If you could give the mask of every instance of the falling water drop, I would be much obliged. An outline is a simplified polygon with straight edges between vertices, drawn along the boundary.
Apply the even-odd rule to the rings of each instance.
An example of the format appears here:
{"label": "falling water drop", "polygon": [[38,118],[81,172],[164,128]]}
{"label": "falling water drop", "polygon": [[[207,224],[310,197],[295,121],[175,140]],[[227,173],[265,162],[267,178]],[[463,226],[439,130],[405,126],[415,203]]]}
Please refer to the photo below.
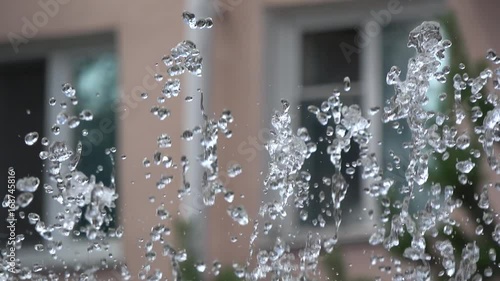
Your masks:
{"label": "falling water drop", "polygon": [[35,177],[27,177],[19,179],[16,183],[16,189],[22,192],[35,192],[37,189],[40,183],[40,182],[39,178]]}
{"label": "falling water drop", "polygon": [[168,148],[172,146],[171,137],[166,134],[162,134],[158,137],[157,142],[157,144],[159,148]]}
{"label": "falling water drop", "polygon": [[55,105],[57,101],[54,97],[51,97],[49,100],[49,105],[51,106],[55,106]]}
{"label": "falling water drop", "polygon": [[28,206],[32,201],[34,197],[35,196],[31,193],[27,192],[23,193],[21,193],[17,198],[16,203],[20,208],[24,208]]}
{"label": "falling water drop", "polygon": [[249,221],[248,215],[246,211],[243,206],[238,206],[234,207],[230,206],[227,210],[228,215],[235,221],[239,224],[242,225],[247,225]]}
{"label": "falling water drop", "polygon": [[93,115],[91,111],[87,109],[83,110],[82,111],[79,115],[80,120],[87,121],[92,121],[93,119]]}
{"label": "falling water drop", "polygon": [[228,172],[228,176],[231,178],[233,178],[237,176],[242,173],[242,169],[240,165],[238,164],[234,164],[229,168],[227,172]]}
{"label": "falling water drop", "polygon": [[68,127],[72,129],[73,129],[79,126],[80,125],[80,121],[78,117],[74,116],[70,116],[72,117],[69,117],[68,122]]}
{"label": "falling water drop", "polygon": [[206,266],[205,263],[201,262],[197,262],[195,266],[197,271],[201,273],[205,271],[206,270]]}
{"label": "falling water drop", "polygon": [[66,83],[62,85],[62,91],[65,96],[70,98],[75,96],[76,91],[75,90],[70,83]]}
{"label": "falling water drop", "polygon": [[182,134],[181,138],[187,141],[189,141],[193,139],[193,132],[189,130],[185,130]]}
{"label": "falling water drop", "polygon": [[25,139],[25,143],[30,146],[34,145],[38,140],[39,136],[40,135],[36,132],[31,132],[27,134],[26,133]]}
{"label": "falling water drop", "polygon": [[351,81],[349,77],[345,77],[343,81],[344,85],[344,91],[348,92],[349,90],[350,92],[351,86]]}
{"label": "falling water drop", "polygon": [[467,174],[473,169],[475,165],[474,162],[471,161],[471,159],[467,159],[469,160],[461,161],[457,162],[455,168],[462,173]]}

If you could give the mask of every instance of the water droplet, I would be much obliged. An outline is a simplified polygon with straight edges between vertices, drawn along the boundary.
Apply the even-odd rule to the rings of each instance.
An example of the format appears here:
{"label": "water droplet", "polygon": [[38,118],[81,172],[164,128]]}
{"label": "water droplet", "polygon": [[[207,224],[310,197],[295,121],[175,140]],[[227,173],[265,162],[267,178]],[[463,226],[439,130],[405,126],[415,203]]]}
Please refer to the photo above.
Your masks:
{"label": "water droplet", "polygon": [[33,225],[34,225],[40,220],[40,216],[38,214],[34,213],[29,213],[28,215],[29,223]]}
{"label": "water droplet", "polygon": [[213,19],[209,17],[210,18],[206,18],[205,20],[206,24],[206,28],[210,29],[211,28],[212,28],[214,24]]}
{"label": "water droplet", "polygon": [[195,14],[187,11],[185,11],[182,13],[182,17],[184,21],[184,22],[192,28],[191,26],[195,24],[196,22],[196,18]]}
{"label": "water droplet", "polygon": [[457,170],[464,174],[467,174],[474,168],[475,164],[475,163],[470,160],[472,159],[467,159],[469,160],[461,161],[457,162],[455,166]]}
{"label": "water droplet", "polygon": [[25,193],[21,193],[17,198],[16,203],[20,208],[24,208],[28,206],[32,201],[34,196],[33,195],[32,193],[27,192]]}
{"label": "water droplet", "polygon": [[206,270],[206,266],[205,263],[201,262],[197,262],[195,266],[197,271],[200,272],[204,272]]}
{"label": "water droplet", "polygon": [[62,87],[62,91],[65,96],[70,98],[75,96],[76,92],[75,90],[70,83],[64,83]]}
{"label": "water droplet", "polygon": [[16,189],[22,192],[35,192],[37,189],[40,183],[40,182],[39,178],[35,177],[27,177],[19,179],[18,180],[16,183]]}
{"label": "water droplet", "polygon": [[61,111],[61,113],[60,111],[56,117],[56,122],[58,125],[62,125],[66,123],[68,121],[69,117],[67,113],[65,112],[67,111]]}
{"label": "water droplet", "polygon": [[469,136],[465,133],[464,133],[457,138],[456,143],[457,148],[463,150],[467,149],[470,145],[470,140]]}
{"label": "water droplet", "polygon": [[189,130],[185,130],[182,135],[181,138],[187,141],[189,141],[193,139],[193,132]]}
{"label": "water droplet", "polygon": [[151,164],[149,159],[148,158],[144,158],[142,164],[143,162],[143,166],[147,168],[148,167],[150,167],[150,163]]}
{"label": "water droplet", "polygon": [[40,135],[36,132],[31,132],[27,134],[26,133],[25,139],[25,143],[30,146],[34,145],[38,140],[39,136]]}
{"label": "water droplet", "polygon": [[162,134],[158,137],[157,141],[158,147],[161,148],[168,148],[172,146],[171,137],[166,134]]}
{"label": "water droplet", "polygon": [[370,108],[369,114],[373,116],[373,115],[377,114],[380,110],[380,107],[377,106],[375,107]]}
{"label": "water droplet", "polygon": [[44,245],[42,244],[36,244],[34,247],[35,251],[41,252],[44,251]]}
{"label": "water droplet", "polygon": [[49,193],[53,193],[53,187],[48,184],[44,184],[44,188],[45,192],[51,194]]}
{"label": "water droplet", "polygon": [[185,67],[181,65],[174,65],[167,69],[167,72],[169,76],[173,77],[181,75],[185,72]]}
{"label": "water droplet", "polygon": [[174,61],[172,57],[170,56],[164,56],[162,59],[163,63],[168,67],[173,65],[174,63]]}
{"label": "water droplet", "polygon": [[238,164],[234,164],[229,168],[227,172],[228,172],[228,176],[231,178],[233,178],[237,176],[242,173],[242,169],[240,165]]}
{"label": "water droplet", "polygon": [[68,123],[68,127],[72,129],[73,129],[79,126],[80,122],[79,118],[75,116],[71,116],[70,118],[69,116]]}
{"label": "water droplet", "polygon": [[489,49],[487,52],[486,59],[491,61],[495,61],[497,57],[497,56],[496,52],[492,49]]}
{"label": "water droplet", "polygon": [[224,195],[225,202],[226,201],[230,203],[232,203],[234,199],[234,192],[230,191],[227,191]]}
{"label": "water droplet", "polygon": [[349,77],[345,77],[343,81],[344,85],[344,91],[348,92],[349,90],[350,92],[351,86],[351,81]]}
{"label": "water droplet", "polygon": [[227,210],[228,215],[235,221],[239,224],[242,225],[247,225],[249,221],[248,215],[246,211],[243,206],[238,206],[234,207],[230,206]]}
{"label": "water droplet", "polygon": [[49,147],[49,160],[55,162],[61,162],[65,161],[69,159],[73,153],[69,150],[64,142],[56,141]]}
{"label": "water droplet", "polygon": [[49,100],[49,105],[51,106],[55,106],[55,105],[57,102],[57,100],[53,97],[52,96]]}
{"label": "water droplet", "polygon": [[83,110],[82,111],[79,115],[80,120],[87,121],[92,121],[93,119],[93,115],[91,111],[87,109]]}
{"label": "water droplet", "polygon": [[39,158],[42,160],[44,160],[48,159],[49,155],[48,151],[41,151],[39,154]]}
{"label": "water droplet", "polygon": [[156,114],[160,120],[164,120],[168,117],[169,117],[171,113],[170,112],[167,108],[161,107],[162,108],[157,108],[159,109],[155,112],[155,116]]}

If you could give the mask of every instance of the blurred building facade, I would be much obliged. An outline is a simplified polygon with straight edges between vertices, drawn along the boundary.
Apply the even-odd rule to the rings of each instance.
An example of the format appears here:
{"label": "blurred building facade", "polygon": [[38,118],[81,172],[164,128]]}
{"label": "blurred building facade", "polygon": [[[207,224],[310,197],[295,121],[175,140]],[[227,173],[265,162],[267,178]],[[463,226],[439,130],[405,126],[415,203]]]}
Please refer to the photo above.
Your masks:
{"label": "blurred building facade", "polygon": [[[144,250],[138,248],[138,240],[148,238],[152,226],[160,222],[155,216],[157,206],[163,201],[173,215],[179,210],[196,228],[191,240],[198,251],[197,255],[209,265],[216,259],[227,265],[246,260],[252,224],[245,226],[236,225],[227,214],[228,203],[219,197],[215,206],[204,209],[198,197],[178,202],[176,186],[181,184],[180,175],[169,188],[159,191],[153,185],[164,171],[160,166],[145,170],[142,165],[144,157],[152,158],[158,135],[168,133],[175,140],[169,155],[178,161],[182,155],[195,156],[196,144],[181,142],[177,138],[185,129],[193,127],[201,118],[198,104],[184,102],[184,96],[195,95],[197,87],[204,89],[208,111],[219,115],[225,108],[231,109],[236,121],[231,125],[234,133],[231,139],[220,139],[220,166],[222,171],[235,162],[242,166],[244,172],[234,179],[221,172],[221,179],[236,195],[234,205],[244,205],[251,218],[257,218],[259,206],[269,196],[262,193],[262,183],[267,169],[264,143],[268,139],[272,109],[279,108],[281,97],[290,100],[294,108],[324,100],[347,74],[351,77],[352,89],[345,98],[350,102],[360,103],[364,109],[381,105],[388,94],[384,86],[385,74],[392,64],[406,66],[409,52],[405,47],[408,32],[423,20],[435,20],[451,11],[457,18],[468,54],[473,59],[481,59],[488,48],[500,48],[500,37],[494,35],[500,6],[489,0],[412,1],[402,0],[345,1],[335,0],[248,0],[118,1],[39,0],[35,1],[4,1],[0,6],[0,70],[3,65],[6,72],[20,66],[19,73],[33,72],[34,79],[20,79],[19,83],[39,81],[44,89],[35,93],[44,104],[27,106],[40,108],[38,128],[48,136],[55,114],[47,102],[50,97],[60,96],[60,85],[70,80],[82,95],[88,96],[85,104],[102,113],[102,121],[96,131],[90,130],[88,149],[98,150],[113,145],[127,158],[117,162],[120,199],[117,217],[126,230],[123,239],[114,244],[118,258],[126,261],[135,276],[144,262]],[[373,228],[366,211],[377,207],[362,191],[362,181],[351,184],[358,189],[348,200],[340,240],[344,262],[354,265],[348,276],[354,278],[379,274],[378,268],[370,268],[371,251],[378,251],[366,242]],[[153,78],[156,72],[165,73],[160,59],[177,43],[187,39],[197,43],[205,59],[203,78],[184,77],[181,97],[167,100],[165,106],[172,109],[172,116],[163,121],[153,117],[150,111],[161,91],[161,84]],[[311,222],[301,224],[292,209],[289,221],[274,232],[287,236],[292,247],[300,248],[306,232],[312,230],[326,236],[329,227],[320,230],[311,226]],[[216,22],[211,30],[189,30],[181,20],[181,14],[186,9],[204,17],[212,17]],[[298,126],[308,124],[303,112],[296,110],[294,124]],[[307,164],[315,171],[325,169],[321,158]],[[375,126],[375,137],[386,142],[384,128]],[[268,246],[272,238],[257,240],[255,248]],[[14,127],[15,134],[22,136],[33,129]],[[74,132],[64,132],[58,137],[75,138]],[[169,261],[161,260],[156,265],[162,268]],[[84,252],[73,260],[89,258]],[[44,212],[50,212],[50,203],[42,207]],[[149,99],[142,100],[141,93],[149,93]],[[10,103],[19,103],[23,99],[12,99]],[[198,170],[194,167],[190,173],[196,176]],[[145,177],[146,172],[152,173],[151,180]],[[233,236],[239,237],[237,242],[230,242]],[[28,86],[21,91],[34,92]],[[28,100],[30,93],[22,93]],[[24,70],[21,65],[29,63]]]}

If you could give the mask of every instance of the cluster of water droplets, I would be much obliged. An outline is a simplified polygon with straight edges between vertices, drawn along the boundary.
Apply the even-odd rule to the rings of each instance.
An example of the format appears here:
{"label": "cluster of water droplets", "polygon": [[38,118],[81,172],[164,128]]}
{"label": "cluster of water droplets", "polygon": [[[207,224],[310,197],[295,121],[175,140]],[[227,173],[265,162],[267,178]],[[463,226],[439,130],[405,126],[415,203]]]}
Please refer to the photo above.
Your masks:
{"label": "cluster of water droplets", "polygon": [[185,11],[184,13],[183,11],[182,17],[185,23],[192,29],[202,29],[207,28],[209,29],[213,27],[214,23],[213,24],[213,19],[209,17],[207,18],[201,19],[197,19],[194,13],[189,12]]}
{"label": "cluster of water droplets", "polygon": [[[219,167],[217,151],[219,134],[223,134],[227,138],[232,137],[232,132],[229,128],[229,124],[233,122],[234,118],[229,110],[224,110],[219,118],[210,118],[204,108],[203,92],[199,89],[196,97],[200,99],[200,107],[203,120],[201,124],[183,131],[180,137],[181,140],[188,142],[200,140],[201,153],[195,160],[202,168],[201,197],[205,206],[213,206],[218,194],[223,193],[225,201],[232,203],[235,194],[223,185],[219,177]],[[160,104],[166,101],[160,97],[173,98],[179,96],[181,89],[181,83],[178,77],[187,71],[193,75],[200,77],[202,73],[202,56],[194,43],[190,41],[182,41],[171,50],[171,54],[162,58],[169,76],[162,89],[158,104],[152,107],[151,112],[162,121],[171,115],[171,111]],[[170,260],[174,280],[182,280],[182,272],[180,264],[187,260],[187,251],[183,249],[176,249],[174,245],[166,241],[166,236],[170,235],[170,228],[163,223],[152,227],[149,239],[140,239],[140,248],[144,246],[146,261],[138,275],[141,280],[160,280],[164,274],[160,269],[152,270],[152,264],[158,257],[154,245],[158,243],[163,250],[161,255]],[[187,174],[191,163],[187,156],[183,155],[179,164],[164,150],[171,147],[175,139],[166,133],[162,133],[157,139],[158,150],[153,153],[152,160],[146,156],[142,163],[145,168],[149,168],[153,164],[164,167],[167,172],[172,168],[177,169],[180,165],[181,171],[182,184],[178,191],[178,199],[182,200],[186,197],[191,195],[191,184],[188,180]],[[249,223],[249,218],[244,206],[229,206],[227,210],[228,215],[239,225],[245,225]],[[195,28],[212,27],[211,19],[196,20],[194,14],[185,11],[183,18],[190,27]],[[156,184],[157,189],[162,190],[173,182],[175,176],[172,171],[167,174],[162,174]],[[173,218],[163,202],[156,210],[156,215],[163,221],[167,220],[172,222]],[[229,177],[234,178],[242,172],[240,166],[235,164],[227,171]],[[222,267],[220,263],[214,261],[213,272],[216,276]],[[206,267],[205,263],[200,262],[195,265],[197,271],[204,272]],[[159,73],[155,77],[158,82],[163,81],[163,77]],[[185,101],[190,102],[195,98],[192,96],[186,96]],[[151,173],[147,172],[146,179],[151,178]],[[148,98],[150,94],[144,94],[144,99]],[[152,196],[149,201],[156,202]]]}
{"label": "cluster of water droplets", "polygon": [[[262,206],[260,212],[261,215],[266,215],[273,220],[286,217],[287,210],[288,198],[294,194],[295,190],[299,193],[303,193],[307,191],[307,182],[310,177],[307,172],[301,174],[300,170],[304,162],[315,149],[315,145],[308,146],[305,141],[311,141],[306,128],[300,128],[295,135],[292,128],[291,117],[289,112],[290,106],[288,101],[282,100],[282,111],[276,111],[273,116],[271,122],[273,129],[271,138],[266,145],[270,157],[269,170],[268,175],[264,182],[264,192],[275,192],[280,196],[274,202],[270,202]],[[300,206],[303,202],[295,202]]]}
{"label": "cluster of water droplets", "polygon": [[[33,246],[36,252],[48,252],[52,258],[65,264],[58,256],[58,252],[64,249],[71,252],[71,245],[63,243],[60,237],[86,237],[89,247],[87,252],[104,251],[109,252],[110,261],[121,268],[124,279],[129,275],[126,266],[113,258],[113,254],[109,250],[108,237],[121,237],[124,231],[120,226],[116,229],[109,227],[113,221],[111,211],[116,207],[115,202],[118,197],[116,191],[114,175],[114,167],[111,175],[110,186],[106,186],[101,182],[97,182],[94,175],[87,175],[77,169],[82,155],[82,143],[78,142],[73,150],[66,141],[52,140],[51,136],[40,138],[43,149],[39,154],[40,159],[45,160],[43,169],[49,182],[43,184],[44,191],[61,209],[52,220],[54,223],[49,224],[43,221],[41,215],[36,213],[30,213],[26,216],[23,209],[29,206],[33,200],[45,200],[41,198],[34,198],[34,194],[42,184],[42,180],[37,177],[28,176],[18,179],[16,183],[16,189],[21,193],[16,197],[15,207],[21,220],[26,218],[43,240]],[[17,259],[14,272],[6,270],[12,264],[6,264],[7,259],[2,258],[2,271],[0,279],[16,276],[22,280],[33,279],[47,280],[46,277],[53,279],[56,275],[52,269],[46,268],[40,264],[34,264],[32,268],[23,265],[21,260]],[[57,115],[55,122],[51,130],[52,134],[56,136],[60,134],[61,130],[60,126],[66,125],[70,129],[76,129],[82,121],[92,121],[93,115],[90,110],[83,110],[77,115],[69,114],[74,111],[63,101],[59,104],[62,109]],[[72,105],[78,104],[76,90],[67,82],[62,87],[63,99],[69,99]],[[67,271],[64,277],[91,278],[98,268],[91,268],[87,270],[71,272]],[[26,145],[33,146],[39,139],[39,132],[31,132],[26,135],[24,140]],[[17,234],[15,248],[19,251],[23,246],[24,234]],[[106,149],[113,167],[115,148]],[[5,208],[11,206],[7,195],[1,205]],[[49,101],[50,106],[55,106],[57,101],[52,97]],[[49,272],[46,276],[40,272],[45,271]],[[85,221],[84,226],[80,225],[81,220]]]}
{"label": "cluster of water droplets", "polygon": [[[450,66],[444,66],[440,69],[445,49],[451,46],[451,42],[442,39],[439,24],[431,22],[425,22],[410,33],[408,46],[416,49],[416,55],[409,60],[406,81],[399,78],[401,71],[394,65],[387,75],[387,83],[395,87],[395,94],[384,108],[383,122],[392,122],[402,119],[407,121],[411,134],[411,141],[403,145],[409,152],[409,161],[405,176],[406,181],[398,188],[404,199],[391,205],[388,198],[381,197],[382,205],[385,209],[375,233],[369,238],[372,245],[382,244],[388,250],[399,245],[401,237],[407,233],[411,235],[411,245],[404,250],[403,257],[413,261],[421,261],[419,266],[411,266],[404,272],[395,274],[392,280],[428,280],[431,276],[431,254],[426,252],[428,236],[443,238],[439,233],[441,231],[452,240],[454,228],[460,224],[451,217],[454,210],[461,207],[463,203],[461,198],[455,198],[456,186],[445,186],[444,191],[439,183],[431,184],[428,201],[419,211],[411,216],[409,209],[412,200],[417,192],[421,192],[424,185],[428,184],[430,160],[440,154],[443,161],[450,159],[450,150],[468,151],[473,158],[456,159],[455,168],[463,188],[472,188],[467,176],[477,165],[477,160],[481,155],[481,151],[472,146],[474,139],[464,123],[467,113],[461,93],[468,88],[471,94],[469,100],[472,104],[470,121],[477,123],[483,112],[477,103],[483,102],[495,107],[486,113],[482,126],[478,123],[473,130],[483,147],[489,164],[494,172],[499,175],[497,155],[494,154],[493,144],[500,140],[493,132],[498,130],[498,93],[490,92],[485,100],[480,92],[494,72],[487,68],[476,78],[470,78],[467,73],[454,75],[453,80],[454,95],[453,106],[454,119],[440,112],[427,111],[425,107],[429,100],[428,96],[430,81],[434,79],[444,84],[450,71]],[[439,274],[446,274],[454,280],[481,280],[481,274],[476,273],[476,264],[479,259],[479,250],[474,243],[468,244],[462,251],[462,257],[457,269],[451,240],[441,240],[433,243],[441,258],[443,269]],[[479,224],[475,230],[477,236],[483,235],[483,229],[492,223],[492,215],[489,210],[488,184],[482,188],[478,200],[478,207],[483,210],[483,224]],[[493,62],[498,63],[494,52],[490,50],[486,58]],[[491,276],[491,268],[484,273],[485,278]],[[389,207],[397,208],[398,212],[390,212]],[[444,102],[447,96],[443,94],[439,99]],[[499,79],[495,77],[493,85]],[[466,68],[461,64],[460,69]],[[429,125],[433,119],[435,123]]]}

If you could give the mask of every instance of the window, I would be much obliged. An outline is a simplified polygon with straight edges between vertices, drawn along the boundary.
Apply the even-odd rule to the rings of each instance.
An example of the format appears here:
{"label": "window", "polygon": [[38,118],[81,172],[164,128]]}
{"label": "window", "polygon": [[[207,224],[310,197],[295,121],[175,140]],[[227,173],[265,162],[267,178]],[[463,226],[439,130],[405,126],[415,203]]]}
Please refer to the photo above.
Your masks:
{"label": "window", "polygon": [[[413,49],[397,47],[406,45],[409,33],[413,28],[421,23],[421,21],[410,19],[387,25],[383,31],[383,39],[381,44],[383,45],[383,64],[384,69],[389,69],[394,65],[398,65],[402,72],[401,77],[405,77],[407,69],[408,59],[415,54]],[[388,156],[392,151],[395,155],[402,156],[408,155],[401,145],[402,142],[410,141],[411,138],[410,131],[406,123],[396,121],[399,125],[399,129],[394,129],[394,123],[385,124],[383,127],[384,145],[382,146],[384,159],[384,165],[390,165],[394,167],[394,164]],[[427,106],[429,110],[439,110],[439,96],[445,89],[445,85],[433,80],[428,91],[429,102]],[[410,212],[414,212],[422,209],[428,200],[428,195],[424,192],[417,192],[410,206]],[[396,182],[405,182],[404,168],[408,165],[409,159],[401,156],[401,170],[394,169],[388,172],[394,178]],[[384,84],[383,97],[385,101],[394,95],[394,90],[392,86]],[[442,65],[449,65],[449,55],[444,60]],[[385,80],[386,73],[384,72],[380,78]],[[444,34],[444,38],[447,38],[446,34],[446,30],[441,30]],[[435,161],[431,156],[430,165]]]}
{"label": "window", "polygon": [[[104,185],[109,186],[113,168],[109,157],[105,154],[105,150],[115,146],[116,140],[115,134],[116,123],[114,111],[109,110],[109,105],[115,103],[115,99],[117,90],[117,64],[115,54],[110,50],[104,50],[89,54],[84,54],[71,60],[73,71],[73,84],[77,92],[79,102],[74,108],[74,115],[78,114],[83,110],[91,110],[94,119],[90,122],[85,122],[81,123],[74,133],[80,135],[75,137],[72,147],[76,147],[77,140],[83,143],[82,157],[80,161],[78,169],[87,175],[95,175],[97,182],[101,181]],[[116,228],[117,226],[115,208],[112,213],[113,220],[108,227]],[[85,226],[89,223],[82,219],[79,224],[80,227]],[[106,124],[106,129],[103,130],[99,124]]]}
{"label": "window", "polygon": [[[30,161],[30,163],[7,163],[6,159],[35,159],[40,151],[44,150],[39,140],[36,145],[27,147],[24,143],[24,134],[33,131],[39,132],[40,138],[47,137],[50,141],[63,140],[74,149],[78,141],[82,141],[83,149],[78,169],[88,176],[95,175],[97,180],[109,186],[112,169],[109,157],[104,153],[104,149],[116,146],[116,139],[115,135],[117,123],[114,112],[108,107],[115,102],[118,95],[117,80],[118,67],[116,54],[113,48],[112,37],[108,35],[98,35],[87,38],[77,38],[58,40],[57,44],[52,42],[32,42],[23,53],[13,57],[9,56],[11,50],[4,50],[0,45],[0,89],[6,100],[9,110],[4,119],[13,118],[24,120],[22,128],[10,128],[8,123],[1,123],[7,127],[3,130],[16,130],[16,139],[9,139],[3,147],[16,148],[2,151],[7,157],[2,157],[2,167],[14,166],[17,179],[30,175],[39,177],[42,181],[37,191],[36,198],[24,212],[37,212],[46,225],[56,224],[56,214],[63,211],[63,207],[57,203],[44,191],[43,183],[50,183],[55,189],[55,185],[46,175],[43,161]],[[39,263],[60,266],[60,259],[68,266],[83,261],[90,264],[100,262],[102,258],[107,258],[108,252],[95,252],[89,255],[87,249],[90,244],[85,238],[72,235],[68,236],[56,234],[54,240],[63,242],[63,249],[57,253],[59,260],[53,260],[47,252],[35,252],[32,245],[47,242],[37,236],[34,226],[27,224],[27,218],[18,221],[19,233],[34,233],[30,237],[26,237],[22,249],[18,253],[24,265]],[[81,122],[78,127],[71,129],[66,125],[60,125],[60,134],[56,136],[50,131],[58,115],[66,103],[65,110],[69,116],[78,116],[83,109],[89,109],[93,115],[92,121]],[[77,91],[78,103],[74,104],[61,93],[62,84],[70,82]],[[115,258],[119,259],[123,256],[119,241],[110,239],[110,248]],[[112,221],[109,226],[113,228],[117,226],[116,222],[117,218],[116,208],[110,217]],[[48,101],[53,96],[57,102],[52,107]],[[75,229],[87,225],[82,219]],[[101,130],[101,122],[107,122],[106,130]],[[16,95],[7,95],[10,91]],[[15,135],[10,133],[6,136]]]}
{"label": "window", "polygon": [[[329,98],[333,89],[341,90],[344,86],[338,82],[343,80],[345,74],[351,78],[351,90],[347,93],[342,93],[341,98],[345,105],[357,104],[361,102],[359,87],[359,54],[353,54],[349,63],[341,52],[338,52],[339,45],[343,42],[354,43],[357,32],[352,29],[341,30],[313,32],[304,32],[302,36],[302,82],[303,86],[300,98],[300,126],[307,128],[312,141],[317,142],[317,152],[312,154],[310,158],[305,161],[303,169],[311,174],[309,204],[305,209],[308,215],[307,219],[304,223],[310,226],[319,227],[319,221],[323,220],[328,224],[332,222],[331,211],[332,206],[331,187],[323,183],[323,178],[331,178],[334,168],[326,151],[328,144],[326,140],[326,127],[321,125],[307,109],[309,105],[314,105],[321,109],[321,103]],[[352,175],[347,174],[345,163],[351,163],[357,160],[359,153],[359,146],[352,140],[350,151],[342,154],[343,164],[341,171],[349,186],[349,191],[342,203],[343,221],[355,221],[353,211],[360,208],[360,197],[361,189],[359,172]],[[328,125],[334,125],[330,121]]]}
{"label": "window", "polygon": [[[342,89],[343,77],[349,76],[352,84],[350,92],[340,95],[344,105],[359,104],[365,116],[370,117],[367,113],[371,107],[382,106],[386,95],[392,94],[381,81],[385,81],[385,76],[391,65],[406,66],[409,56],[401,57],[395,60],[396,51],[387,47],[394,38],[386,37],[403,22],[416,26],[421,14],[425,14],[427,19],[444,11],[442,1],[421,1],[417,3],[401,3],[403,7],[402,12],[392,15],[388,23],[378,23],[379,30],[364,40],[363,45],[359,45],[359,37],[368,24],[376,23],[373,13],[387,8],[387,1],[371,1],[362,5],[350,1],[321,5],[314,5],[289,8],[273,8],[267,11],[267,45],[265,49],[266,73],[266,86],[263,90],[269,105],[267,118],[271,115],[274,108],[278,108],[280,99],[287,99],[296,111],[291,114],[295,128],[303,126],[307,127],[311,138],[317,141],[325,130],[307,110],[308,105],[315,105],[324,100],[336,89]],[[288,223],[283,224],[282,234],[291,233],[290,238],[297,247],[310,229],[326,237],[331,233],[332,225],[328,223],[328,217],[323,216],[327,224],[323,229],[315,225],[314,219],[326,208],[331,208],[329,187],[322,184],[322,177],[333,175],[333,166],[325,154],[326,144],[318,141],[317,152],[305,162],[303,169],[309,170],[312,176],[310,189],[314,197],[308,209],[308,221],[301,222],[298,211],[291,206],[288,212]],[[374,222],[369,217],[370,209],[378,214],[378,204],[362,191],[369,183],[356,176],[346,175],[344,166],[342,171],[350,186],[346,197],[342,203],[342,224],[339,235],[341,242],[365,241],[372,232]],[[385,148],[376,144],[383,139],[387,130],[380,122],[380,115],[375,115],[371,124],[371,131],[374,137],[369,148],[371,152],[375,152],[382,166],[384,165],[383,152]],[[344,156],[344,164],[357,158],[357,146]],[[353,46],[356,50],[347,56],[341,45]],[[409,30],[404,30],[404,44],[392,44],[396,49],[405,46]],[[321,204],[318,198],[322,191],[326,197]],[[313,187],[314,182],[318,184],[318,188]]]}
{"label": "window", "polygon": [[[45,87],[46,81],[45,76],[46,61],[42,59],[30,59],[25,61],[0,63],[0,91],[2,98],[0,109],[2,116],[1,129],[2,133],[0,158],[2,173],[6,174],[9,167],[14,167],[17,179],[29,176],[42,178],[42,161],[37,155],[43,149],[39,141],[34,146],[27,146],[24,142],[24,136],[28,133],[34,131],[40,132],[44,131],[45,101]],[[16,225],[17,233],[23,233],[25,237],[24,244],[28,247],[33,246],[40,238],[27,219],[18,221]],[[33,200],[26,208],[19,210],[27,215],[31,212],[41,214],[44,206],[43,200]],[[7,242],[8,234],[6,221],[2,219],[0,222],[1,228],[0,244]],[[0,186],[2,201],[7,191],[7,183],[3,180]],[[37,198],[42,198],[44,194],[43,188],[39,188],[33,195]],[[6,208],[0,208],[0,218],[8,218],[8,212]],[[7,120],[17,120],[11,123]],[[20,193],[16,192],[16,199]]]}

